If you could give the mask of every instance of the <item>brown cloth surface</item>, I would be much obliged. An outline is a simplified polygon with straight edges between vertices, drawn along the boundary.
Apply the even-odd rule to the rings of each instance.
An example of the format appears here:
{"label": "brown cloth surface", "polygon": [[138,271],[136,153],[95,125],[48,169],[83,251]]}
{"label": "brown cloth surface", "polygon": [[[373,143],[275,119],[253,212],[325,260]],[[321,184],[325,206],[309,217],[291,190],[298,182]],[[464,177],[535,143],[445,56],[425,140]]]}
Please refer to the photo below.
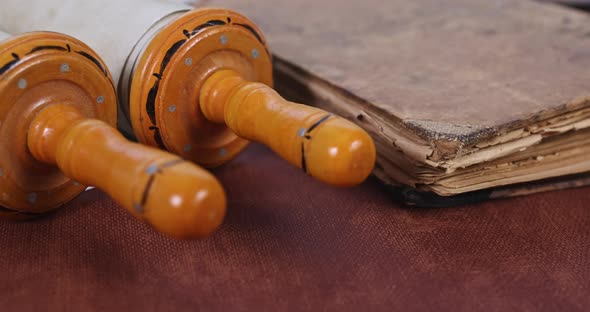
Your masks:
{"label": "brown cloth surface", "polygon": [[180,242],[163,237],[130,216],[98,190],[87,192],[53,216],[27,223],[0,222],[0,311],[360,311],[425,310],[550,311],[588,310],[590,303],[590,188],[562,191],[450,209],[411,209],[396,205],[374,179],[355,189],[337,189],[316,182],[258,145],[253,145],[237,159],[216,172],[226,187],[229,198],[229,213],[224,227],[210,239],[194,242]]}

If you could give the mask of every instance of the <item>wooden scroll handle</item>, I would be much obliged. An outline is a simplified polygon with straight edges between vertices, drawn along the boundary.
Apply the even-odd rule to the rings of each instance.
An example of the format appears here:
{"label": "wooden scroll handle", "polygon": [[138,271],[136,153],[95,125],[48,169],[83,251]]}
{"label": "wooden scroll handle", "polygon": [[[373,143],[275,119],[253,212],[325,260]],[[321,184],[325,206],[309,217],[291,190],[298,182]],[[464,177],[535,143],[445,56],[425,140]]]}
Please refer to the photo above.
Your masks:
{"label": "wooden scroll handle", "polygon": [[204,84],[200,94],[200,106],[205,117],[213,122],[224,123],[240,137],[265,144],[292,164],[301,168],[310,175],[329,184],[340,186],[352,186],[363,182],[373,170],[376,154],[374,143],[366,132],[351,122],[319,109],[286,101],[276,91],[264,84],[248,82],[235,71],[227,69],[215,72]]}
{"label": "wooden scroll handle", "polygon": [[168,153],[127,141],[112,127],[102,121],[83,117],[76,107],[65,105],[52,105],[41,111],[32,122],[28,134],[28,147],[33,156],[40,161],[57,166],[69,177],[86,185],[93,185],[103,190],[133,214],[149,223],[158,230],[175,238],[184,239],[200,238],[209,234],[221,224],[225,214],[226,204],[225,194],[220,184],[212,175],[196,166]]}

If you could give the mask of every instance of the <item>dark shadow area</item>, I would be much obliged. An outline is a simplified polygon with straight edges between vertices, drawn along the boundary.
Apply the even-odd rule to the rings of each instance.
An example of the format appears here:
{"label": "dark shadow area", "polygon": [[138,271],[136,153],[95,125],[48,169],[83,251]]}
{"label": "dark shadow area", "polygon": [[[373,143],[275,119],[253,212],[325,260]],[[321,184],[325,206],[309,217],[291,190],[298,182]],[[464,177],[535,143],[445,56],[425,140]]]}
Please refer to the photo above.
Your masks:
{"label": "dark shadow area", "polygon": [[541,2],[552,2],[557,4],[566,6],[572,8],[585,11],[590,13],[590,1],[586,0],[541,0]]}

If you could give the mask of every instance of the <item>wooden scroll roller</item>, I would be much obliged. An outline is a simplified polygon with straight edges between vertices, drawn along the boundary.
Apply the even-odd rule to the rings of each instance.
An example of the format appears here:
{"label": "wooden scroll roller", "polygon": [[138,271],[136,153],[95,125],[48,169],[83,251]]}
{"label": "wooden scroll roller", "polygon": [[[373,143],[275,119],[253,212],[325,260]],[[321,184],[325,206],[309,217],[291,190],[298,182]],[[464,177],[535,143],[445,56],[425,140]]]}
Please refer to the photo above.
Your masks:
{"label": "wooden scroll roller", "polygon": [[365,131],[349,121],[319,109],[286,101],[273,88],[271,55],[261,32],[251,21],[235,12],[222,9],[203,9],[188,12],[159,29],[146,43],[145,49],[139,53],[131,80],[128,104],[125,111],[139,140],[150,145],[161,147],[209,167],[220,165],[235,157],[247,144],[249,140],[265,144],[292,164],[301,168],[309,175],[332,185],[351,186],[363,182],[372,171],[375,160],[375,149],[373,141]]}
{"label": "wooden scroll roller", "polygon": [[205,236],[217,228],[224,218],[226,201],[223,189],[214,177],[202,169],[171,154],[127,141],[115,128],[117,103],[112,79],[103,62],[89,47],[77,40],[61,34],[36,32],[9,38],[6,34],[0,35],[0,56],[0,201],[2,217],[19,218],[35,216],[55,209],[85,190],[85,185],[93,185],[105,191],[134,215],[150,224],[160,231],[175,238],[195,238]]}
{"label": "wooden scroll roller", "polygon": [[322,110],[286,101],[271,88],[273,84],[271,55],[264,36],[254,23],[238,13],[223,9],[204,9],[191,11],[190,7],[164,0],[131,0],[125,1],[103,0],[27,0],[24,6],[21,0],[3,0],[0,22],[1,26],[20,31],[26,31],[40,28],[71,33],[92,44],[104,55],[113,72],[122,72],[119,81],[120,105],[131,126],[122,123],[121,129],[141,142],[167,150],[208,167],[218,166],[229,161],[245,148],[249,140],[264,143],[291,163],[315,178],[334,185],[349,186],[363,182],[372,171],[376,157],[374,143],[367,133],[352,123]]}

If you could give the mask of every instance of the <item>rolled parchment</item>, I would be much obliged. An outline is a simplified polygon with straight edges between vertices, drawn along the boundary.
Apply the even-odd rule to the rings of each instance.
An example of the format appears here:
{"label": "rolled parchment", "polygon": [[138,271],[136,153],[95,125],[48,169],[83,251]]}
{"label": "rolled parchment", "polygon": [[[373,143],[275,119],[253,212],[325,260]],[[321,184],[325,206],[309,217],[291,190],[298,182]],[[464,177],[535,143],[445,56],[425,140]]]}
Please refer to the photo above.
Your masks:
{"label": "rolled parchment", "polygon": [[[139,53],[142,47],[136,47],[142,37],[157,25],[162,24],[191,9],[191,7],[179,1],[147,0],[84,0],[2,0],[2,8],[0,12],[0,28],[10,33],[21,33],[35,31],[51,31],[63,33],[77,38],[86,43],[100,54],[111,71],[115,85],[119,86],[121,77],[130,77],[135,55],[130,57],[132,51]],[[119,87],[121,103],[118,115],[118,128],[129,137],[134,137],[130,124],[121,108],[126,106],[128,86]],[[130,64],[125,68],[128,59]]]}
{"label": "rolled parchment", "polygon": [[11,37],[9,34],[4,32],[0,31],[0,42],[5,40]]}
{"label": "rolled parchment", "polygon": [[156,0],[52,0],[2,0],[2,8],[0,12],[0,28],[10,33],[21,33],[33,31],[52,31],[64,33],[79,39],[94,49],[102,56],[113,75],[114,81],[118,83],[124,64],[132,50],[139,40],[153,25],[171,15],[189,10],[192,8],[179,2]]}

